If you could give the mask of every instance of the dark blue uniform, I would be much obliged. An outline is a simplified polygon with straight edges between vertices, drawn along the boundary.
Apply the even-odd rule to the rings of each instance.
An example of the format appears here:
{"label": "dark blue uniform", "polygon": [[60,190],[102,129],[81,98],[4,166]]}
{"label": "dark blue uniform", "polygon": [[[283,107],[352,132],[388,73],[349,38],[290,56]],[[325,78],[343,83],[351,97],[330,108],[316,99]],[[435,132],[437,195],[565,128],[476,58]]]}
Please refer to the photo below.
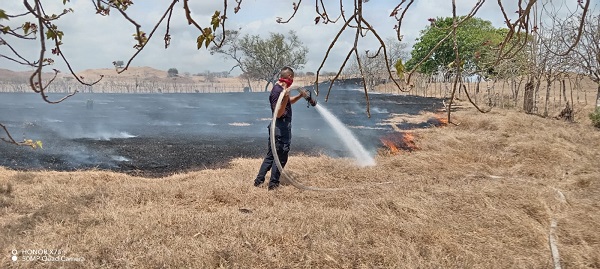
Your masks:
{"label": "dark blue uniform", "polygon": [[[276,119],[275,126],[275,143],[278,156],[282,167],[285,167],[290,149],[291,141],[292,104],[288,101],[284,114],[279,118]],[[267,172],[271,169],[271,177],[269,183],[269,189],[276,188],[279,184],[279,180],[281,172],[274,161],[274,157],[272,151],[270,138],[271,124],[268,125],[269,133],[268,150],[267,154],[261,166],[255,181],[254,185],[257,186],[263,183]],[[275,84],[269,97],[272,113],[274,112],[279,96],[283,92],[283,88],[280,84]]]}

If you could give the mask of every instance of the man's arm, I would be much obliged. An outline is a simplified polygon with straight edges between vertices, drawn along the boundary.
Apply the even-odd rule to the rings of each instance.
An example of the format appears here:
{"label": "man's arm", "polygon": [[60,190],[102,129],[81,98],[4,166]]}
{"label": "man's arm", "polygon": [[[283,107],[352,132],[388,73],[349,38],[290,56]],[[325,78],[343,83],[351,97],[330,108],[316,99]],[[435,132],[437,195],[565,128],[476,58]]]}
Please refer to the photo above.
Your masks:
{"label": "man's arm", "polygon": [[[299,100],[305,97],[306,95],[306,90],[300,90],[300,94],[290,98],[291,105],[292,104],[293,104],[297,102]],[[302,89],[301,87],[297,87],[294,89]]]}
{"label": "man's arm", "polygon": [[277,118],[278,118],[282,117],[285,112],[285,109],[289,101],[291,104],[293,104],[304,97],[303,96],[302,94],[297,95],[293,97],[290,97],[290,93],[291,89],[289,88],[287,88],[283,90],[281,94],[285,94],[284,95],[282,102],[278,111],[277,112]]}
{"label": "man's arm", "polygon": [[300,94],[293,97],[290,97],[291,104],[293,104],[297,102],[299,100],[303,98],[304,97]]}

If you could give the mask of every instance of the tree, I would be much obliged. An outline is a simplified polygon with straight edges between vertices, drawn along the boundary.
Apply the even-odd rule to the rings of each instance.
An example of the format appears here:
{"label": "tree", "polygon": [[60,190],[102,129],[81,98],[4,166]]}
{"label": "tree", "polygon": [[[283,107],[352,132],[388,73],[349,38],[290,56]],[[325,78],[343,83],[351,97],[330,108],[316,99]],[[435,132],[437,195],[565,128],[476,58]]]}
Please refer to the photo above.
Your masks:
{"label": "tree", "polygon": [[[450,66],[455,60],[455,55],[452,41],[447,39],[442,42],[445,36],[452,31],[453,20],[452,16],[444,18],[430,19],[431,25],[421,31],[421,35],[413,47],[411,54],[411,58],[406,64],[407,69],[413,69],[422,61],[424,62],[416,69],[423,74],[430,75],[439,70]],[[483,63],[480,59],[488,57],[493,54],[492,46],[496,45],[502,41],[504,37],[501,30],[494,28],[491,22],[478,18],[473,17],[465,20],[465,23],[461,27],[457,29],[456,34],[460,56],[460,62],[466,72],[474,72],[483,70],[487,70],[492,67],[488,63]],[[440,43],[437,49],[433,48]]]}
{"label": "tree", "polygon": [[395,65],[398,61],[403,61],[401,62],[406,63],[410,58],[410,54],[407,50],[407,44],[399,41],[393,38],[387,38],[385,44],[386,42],[386,47],[388,51],[389,59],[389,61]]}
{"label": "tree", "polygon": [[[579,21],[580,20],[585,19],[586,22],[582,31],[581,43],[580,41],[577,47],[573,50],[574,62],[579,71],[586,74],[589,78],[597,84],[596,108],[600,107],[600,15],[596,14],[589,14],[587,18],[583,18],[583,12],[577,15]],[[577,30],[576,20],[567,20],[565,24],[565,35],[562,35],[564,44],[571,44],[576,36],[574,30]]]}
{"label": "tree", "polygon": [[360,66],[355,62],[348,67],[346,71],[351,77],[364,77],[364,83],[366,81],[368,90],[373,90],[374,86],[383,82],[386,82],[390,78],[387,69],[386,61],[394,65],[398,64],[402,66],[408,57],[409,54],[406,51],[406,44],[391,38],[386,40],[386,42],[388,59],[379,51],[372,52],[368,50],[360,56]]}
{"label": "tree", "polygon": [[[538,112],[538,104],[540,92],[540,86],[543,79],[546,83],[546,90],[543,116],[547,117],[549,113],[548,109],[551,89],[551,85],[563,75],[568,72],[573,63],[566,55],[556,55],[554,51],[564,51],[569,46],[556,37],[566,34],[565,29],[561,29],[560,23],[555,19],[552,23],[540,23],[531,34],[531,41],[525,50],[528,54],[529,64],[529,81],[534,84],[533,105],[533,111],[526,111],[529,113],[534,112]],[[555,17],[557,14],[548,10],[544,7],[539,17]]]}
{"label": "tree", "polygon": [[170,77],[174,77],[178,76],[178,70],[175,68],[171,68],[166,72],[168,72],[168,76]]}
{"label": "tree", "polygon": [[306,62],[306,57],[308,50],[298,38],[294,31],[289,31],[287,38],[284,34],[270,33],[268,38],[264,39],[257,35],[246,35],[240,38],[238,31],[231,31],[228,41],[221,47],[213,46],[210,49],[212,53],[222,54],[236,61],[237,64],[232,68],[239,67],[249,81],[250,79],[266,81],[265,91],[267,91],[270,84],[274,82],[279,71],[283,66],[288,66],[294,69],[301,69]]}
{"label": "tree", "polygon": [[113,61],[113,64],[117,69],[122,68],[123,68],[124,64],[125,63],[121,60],[117,60],[119,61]]}
{"label": "tree", "polygon": [[205,81],[206,82],[216,82],[216,73],[210,72],[211,71],[207,71],[204,73]]}

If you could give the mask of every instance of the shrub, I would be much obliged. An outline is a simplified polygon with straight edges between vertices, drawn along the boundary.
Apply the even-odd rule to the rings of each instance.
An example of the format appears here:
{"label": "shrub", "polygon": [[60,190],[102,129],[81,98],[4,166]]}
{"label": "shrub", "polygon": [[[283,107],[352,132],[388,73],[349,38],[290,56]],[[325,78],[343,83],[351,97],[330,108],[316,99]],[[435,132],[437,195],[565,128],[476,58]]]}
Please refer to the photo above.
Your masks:
{"label": "shrub", "polygon": [[589,116],[592,121],[593,126],[600,128],[600,107],[596,107],[595,111],[591,113],[590,114]]}

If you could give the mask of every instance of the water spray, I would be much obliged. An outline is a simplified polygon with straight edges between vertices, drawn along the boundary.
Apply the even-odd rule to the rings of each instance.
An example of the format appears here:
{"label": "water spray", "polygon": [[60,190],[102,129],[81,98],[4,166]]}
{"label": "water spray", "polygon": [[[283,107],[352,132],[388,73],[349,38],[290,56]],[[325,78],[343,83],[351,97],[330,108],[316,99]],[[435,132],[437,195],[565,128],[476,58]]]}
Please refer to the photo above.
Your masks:
{"label": "water spray", "polygon": [[359,166],[372,166],[376,164],[374,159],[364,147],[357,138],[347,126],[336,117],[336,116],[323,106],[317,106],[316,109],[326,121],[327,123],[334,131],[339,137],[341,141],[346,147],[349,151]]}

